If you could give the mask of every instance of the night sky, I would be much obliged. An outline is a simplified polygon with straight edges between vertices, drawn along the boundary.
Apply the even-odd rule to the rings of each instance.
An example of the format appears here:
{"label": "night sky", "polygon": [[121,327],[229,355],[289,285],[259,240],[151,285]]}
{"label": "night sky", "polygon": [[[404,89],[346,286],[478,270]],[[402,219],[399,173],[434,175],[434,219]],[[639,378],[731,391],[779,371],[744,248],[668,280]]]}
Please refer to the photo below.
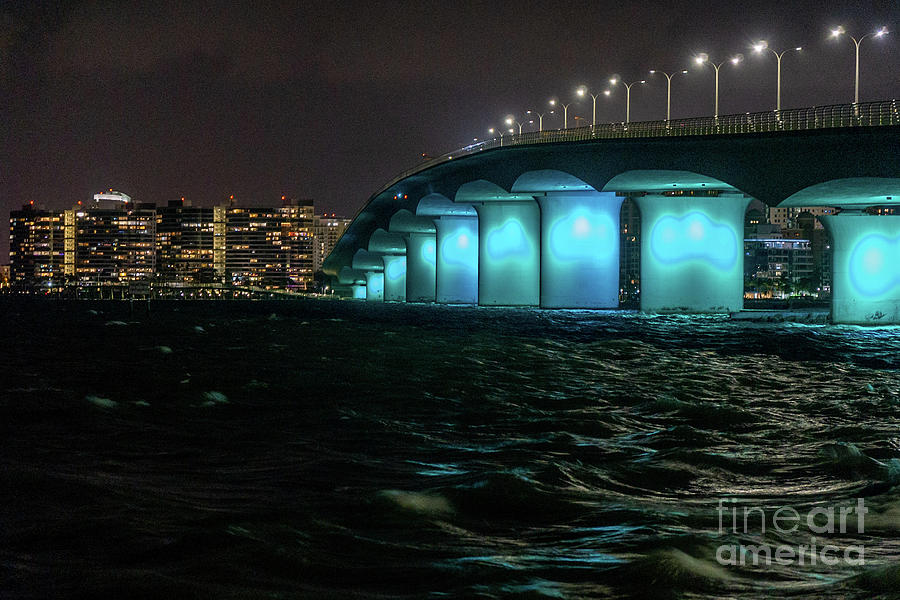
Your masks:
{"label": "night sky", "polygon": [[[630,81],[647,78],[648,85],[632,89],[632,121],[665,118],[665,77],[648,77],[647,69],[692,70],[673,81],[672,118],[712,115],[714,71],[691,64],[694,54],[705,51],[717,62],[739,52],[746,58],[738,67],[722,66],[720,114],[774,109],[776,62],[773,54],[754,55],[749,45],[766,38],[774,48],[805,47],[783,58],[783,108],[850,102],[853,96],[853,42],[828,38],[831,27],[841,24],[857,37],[886,24],[893,34],[862,42],[861,101],[900,97],[900,4],[895,0],[877,2],[452,2],[167,2],[3,2],[0,12],[0,215],[0,262],[8,262],[8,211],[30,200],[49,208],[63,208],[110,187],[157,205],[184,196],[201,205],[212,205],[232,195],[243,205],[278,204],[281,195],[314,199],[318,209],[352,216],[378,187],[426,153],[436,155],[483,137],[508,114],[546,106],[549,97],[571,98],[580,83],[600,92],[614,73]],[[624,89],[614,89],[612,97],[598,99],[599,122],[625,119]],[[569,106],[570,126],[576,115],[590,119],[590,99]],[[562,127],[562,119],[545,121],[545,128]]]}

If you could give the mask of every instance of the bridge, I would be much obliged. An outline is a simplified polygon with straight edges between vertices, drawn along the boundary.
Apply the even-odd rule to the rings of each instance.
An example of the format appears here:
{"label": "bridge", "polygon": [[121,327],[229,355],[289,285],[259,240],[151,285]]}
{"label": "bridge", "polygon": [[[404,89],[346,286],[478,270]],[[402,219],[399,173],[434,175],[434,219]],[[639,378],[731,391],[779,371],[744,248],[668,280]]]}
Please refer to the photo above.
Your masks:
{"label": "bridge", "polygon": [[621,202],[627,197],[636,202],[641,214],[641,310],[648,312],[718,313],[741,310],[743,301],[743,228],[745,211],[753,197],[771,206],[835,206],[840,213],[821,218],[834,246],[832,321],[839,323],[876,324],[900,323],[900,214],[874,215],[869,208],[900,206],[900,104],[895,100],[694,119],[614,124],[510,135],[465,147],[425,162],[391,180],[366,202],[323,265],[339,292],[373,301],[405,301],[555,308],[612,308],[618,306]]}

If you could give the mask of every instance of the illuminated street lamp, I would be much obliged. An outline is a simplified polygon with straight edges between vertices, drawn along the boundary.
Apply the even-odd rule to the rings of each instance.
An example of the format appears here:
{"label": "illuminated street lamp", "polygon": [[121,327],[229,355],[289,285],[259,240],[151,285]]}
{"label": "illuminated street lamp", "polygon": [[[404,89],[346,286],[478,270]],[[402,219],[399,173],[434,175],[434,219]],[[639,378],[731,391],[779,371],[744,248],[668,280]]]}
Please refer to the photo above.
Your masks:
{"label": "illuminated street lamp", "polygon": [[[533,110],[528,110],[525,114],[536,114],[539,118],[539,132],[542,132],[543,128],[542,127],[542,121],[545,114],[554,114],[555,111],[552,110],[547,113],[539,113]],[[533,123],[533,120],[531,120],[530,123]]]}
{"label": "illuminated street lamp", "polygon": [[632,82],[627,84],[621,81],[619,78],[614,77],[609,80],[610,85],[616,85],[621,82],[626,89],[626,118],[625,123],[630,123],[630,90],[633,85],[638,84],[645,84],[647,80],[643,80]]}
{"label": "illuminated street lamp", "polygon": [[[654,74],[659,73],[663,74],[667,79],[667,104],[666,121],[670,120],[671,89],[672,78],[679,73],[677,72],[672,74],[666,72],[660,71],[654,69],[649,71],[650,74]],[[683,70],[679,72],[686,75],[689,72],[687,70]]]}
{"label": "illuminated street lamp", "polygon": [[707,63],[715,69],[715,111],[714,115],[717,119],[719,108],[719,69],[726,62],[730,62],[734,65],[739,64],[743,59],[743,55],[739,54],[732,57],[727,61],[724,61],[717,64],[710,62],[707,54],[702,53],[695,58],[695,64],[702,65]]}
{"label": "illuminated street lamp", "polygon": [[590,95],[592,99],[592,128],[596,126],[596,103],[597,99],[600,95],[600,93],[596,94],[591,94],[586,86],[580,86],[576,91],[577,94],[582,97],[586,95]]}
{"label": "illuminated street lamp", "polygon": [[[506,124],[511,126],[515,123],[518,127],[519,133],[521,136],[522,132],[523,123],[516,120],[514,116],[511,115],[506,118]],[[526,122],[533,125],[533,120],[530,120]]]}
{"label": "illuminated street lamp", "polygon": [[788,49],[781,52],[780,53],[769,47],[767,41],[762,40],[753,45],[754,51],[759,54],[768,49],[770,51],[777,57],[777,90],[776,111],[780,111],[781,105],[781,61],[784,54],[789,51],[801,51],[803,47],[797,47]]}
{"label": "illuminated street lamp", "polygon": [[[882,37],[888,33],[887,27],[881,27],[878,31],[864,35],[858,39],[852,36],[849,36],[853,41],[855,45],[855,87],[854,104],[858,104],[859,100],[859,55],[860,45],[863,40],[868,37]],[[839,26],[831,31],[831,37],[836,38],[843,34],[847,33],[846,32],[843,26]]]}
{"label": "illuminated street lamp", "polygon": [[564,111],[564,125],[563,129],[567,129],[567,111],[569,104],[565,104],[559,103],[554,99],[549,101],[550,106],[556,106],[558,105],[563,107]]}
{"label": "illuminated street lamp", "polygon": [[[500,138],[500,146],[503,146],[503,137],[504,133],[502,129],[489,128],[489,133],[493,135],[493,134],[498,133]],[[511,135],[514,131],[511,127],[508,131]]]}

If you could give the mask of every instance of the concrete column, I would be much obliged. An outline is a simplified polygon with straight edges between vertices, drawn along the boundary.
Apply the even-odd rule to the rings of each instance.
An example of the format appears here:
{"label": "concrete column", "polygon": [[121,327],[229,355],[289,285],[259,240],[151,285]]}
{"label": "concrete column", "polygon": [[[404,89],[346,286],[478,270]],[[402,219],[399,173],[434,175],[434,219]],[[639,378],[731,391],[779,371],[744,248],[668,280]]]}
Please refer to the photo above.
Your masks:
{"label": "concrete column", "polygon": [[740,310],[743,305],[743,242],[744,214],[751,199],[735,193],[723,193],[718,196],[664,196],[660,194],[650,194],[634,198],[641,210],[641,309],[646,312],[691,313],[726,313]]}
{"label": "concrete column", "polygon": [[483,305],[520,306],[538,306],[540,302],[540,213],[537,203],[532,200],[487,202],[476,207],[479,217],[479,273],[478,304]]}
{"label": "concrete column", "polygon": [[369,271],[365,273],[366,279],[366,301],[384,301],[384,272],[377,272]]}
{"label": "concrete column", "polygon": [[448,304],[476,304],[478,300],[478,218],[466,216],[442,216],[435,219],[436,229],[437,257],[436,276],[436,302]]}
{"label": "concrete column", "polygon": [[624,199],[611,192],[549,192],[544,196],[537,197],[541,210],[541,241],[540,306],[547,308],[616,308],[619,302],[620,210]]}
{"label": "concrete column", "polygon": [[367,296],[367,286],[362,284],[351,284],[351,290],[352,298],[357,299],[361,299],[365,300]]}
{"label": "concrete column", "polygon": [[900,215],[868,215],[853,211],[844,211],[839,214],[818,217],[831,235],[833,247],[832,319],[833,323],[878,325],[885,324],[900,324]]}
{"label": "concrete column", "polygon": [[402,255],[386,255],[383,257],[384,265],[384,300],[387,302],[404,302],[406,299],[407,277],[407,257]]}
{"label": "concrete column", "polygon": [[436,237],[435,233],[410,233],[406,236],[407,252],[406,298],[407,302],[434,302],[436,297],[436,274],[437,254]]}

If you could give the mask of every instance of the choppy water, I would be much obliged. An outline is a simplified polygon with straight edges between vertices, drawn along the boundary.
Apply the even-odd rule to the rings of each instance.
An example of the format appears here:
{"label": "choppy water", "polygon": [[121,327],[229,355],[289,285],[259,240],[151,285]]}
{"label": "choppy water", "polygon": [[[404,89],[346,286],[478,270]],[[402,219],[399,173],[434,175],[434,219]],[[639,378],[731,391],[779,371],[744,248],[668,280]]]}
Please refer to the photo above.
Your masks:
{"label": "choppy water", "polygon": [[[304,301],[155,304],[149,316],[115,303],[2,304],[3,357],[0,368],[0,597],[259,598],[375,596],[383,597],[686,598],[890,598],[900,583],[900,329],[737,323],[718,317],[649,317],[631,313],[485,309]],[[729,544],[808,545],[814,535],[803,526],[796,533],[719,531],[719,499],[773,509],[789,505],[805,515],[815,506],[850,505],[861,497],[869,509],[864,532],[816,536],[821,544],[864,545],[866,565],[723,565],[715,560],[718,547]]]}

